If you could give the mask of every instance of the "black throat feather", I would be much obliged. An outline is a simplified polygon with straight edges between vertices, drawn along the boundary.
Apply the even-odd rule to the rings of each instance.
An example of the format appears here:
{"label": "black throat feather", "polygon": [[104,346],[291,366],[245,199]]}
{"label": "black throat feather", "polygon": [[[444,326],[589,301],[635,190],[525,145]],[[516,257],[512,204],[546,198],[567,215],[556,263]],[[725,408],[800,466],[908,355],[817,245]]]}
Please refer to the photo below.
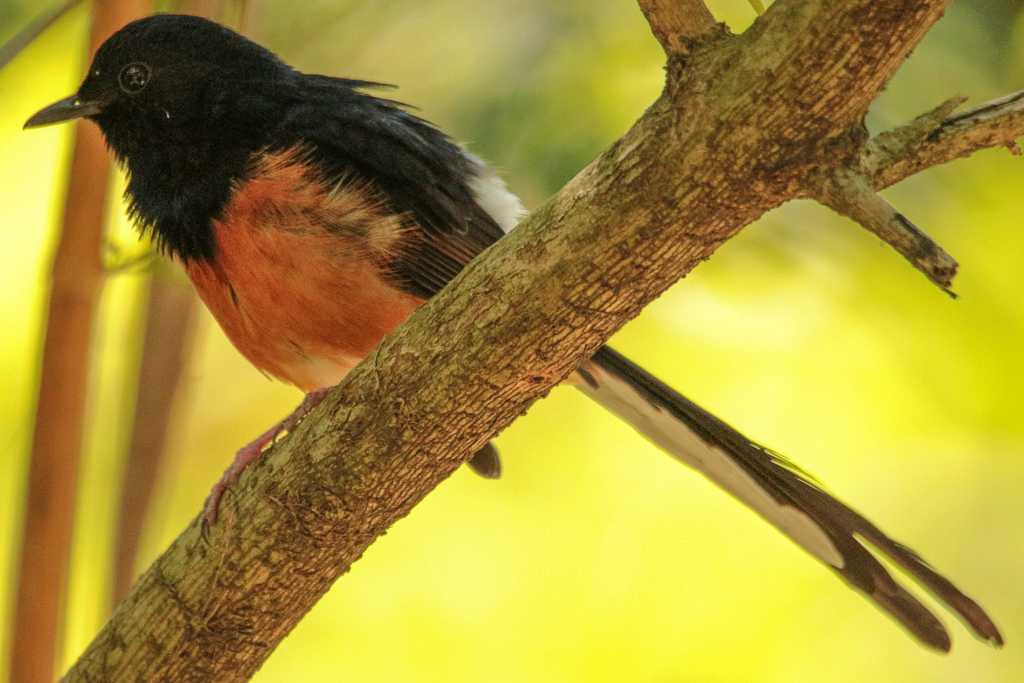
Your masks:
{"label": "black throat feather", "polygon": [[129,215],[140,232],[151,237],[159,250],[185,262],[197,259],[212,259],[217,253],[212,222],[220,216],[230,199],[233,184],[244,177],[252,153],[265,144],[259,130],[249,126],[223,122],[205,127],[186,125],[178,127],[164,123],[134,119],[130,128],[118,125],[105,114],[96,117],[110,148],[127,174],[128,180],[125,194]]}
{"label": "black throat feather", "polygon": [[217,254],[212,222],[220,216],[230,199],[232,184],[244,175],[248,155],[229,154],[211,159],[211,165],[201,170],[174,158],[174,154],[162,155],[153,154],[133,163],[121,162],[129,177],[125,193],[129,216],[141,233],[150,237],[160,252],[173,256],[183,262],[212,259]]}

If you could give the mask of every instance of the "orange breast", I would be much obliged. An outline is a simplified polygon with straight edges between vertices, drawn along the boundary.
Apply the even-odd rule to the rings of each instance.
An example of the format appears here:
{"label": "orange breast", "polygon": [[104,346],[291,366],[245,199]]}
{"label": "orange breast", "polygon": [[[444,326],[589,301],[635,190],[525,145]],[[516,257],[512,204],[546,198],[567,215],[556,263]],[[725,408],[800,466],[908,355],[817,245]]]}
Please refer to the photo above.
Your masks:
{"label": "orange breast", "polygon": [[184,265],[199,294],[237,349],[260,370],[309,391],[334,385],[387,334],[423,302],[391,285],[382,268],[412,226],[377,203],[367,186],[345,181],[333,186],[311,175],[298,151],[263,157],[246,182],[238,186],[221,219],[213,224],[218,251],[213,261],[194,261]]}

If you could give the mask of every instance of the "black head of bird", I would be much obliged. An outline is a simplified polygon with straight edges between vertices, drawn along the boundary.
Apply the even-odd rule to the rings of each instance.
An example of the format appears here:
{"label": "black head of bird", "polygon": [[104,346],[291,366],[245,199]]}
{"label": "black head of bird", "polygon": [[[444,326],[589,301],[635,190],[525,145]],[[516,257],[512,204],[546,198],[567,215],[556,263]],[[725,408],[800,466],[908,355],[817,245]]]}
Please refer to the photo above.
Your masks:
{"label": "black head of bird", "polygon": [[[172,247],[183,257],[202,256],[210,248],[202,240],[202,225],[223,206],[229,195],[231,180],[241,173],[252,153],[268,144],[270,135],[300,87],[301,76],[266,49],[223,26],[197,17],[177,15],[156,15],[129,24],[108,39],[98,51],[78,92],[39,111],[24,124],[28,128],[82,118],[90,119],[99,125],[111,150],[129,173],[128,195],[134,216],[144,227],[170,226]],[[156,232],[161,241],[169,236]]]}
{"label": "black head of bird", "polygon": [[99,124],[115,153],[128,159],[148,148],[243,132],[265,113],[266,105],[260,106],[261,96],[282,89],[296,74],[270,51],[223,26],[198,17],[179,15],[156,15],[129,24],[108,39],[97,52],[85,79],[76,93],[41,110],[27,121],[26,128],[86,117]]}

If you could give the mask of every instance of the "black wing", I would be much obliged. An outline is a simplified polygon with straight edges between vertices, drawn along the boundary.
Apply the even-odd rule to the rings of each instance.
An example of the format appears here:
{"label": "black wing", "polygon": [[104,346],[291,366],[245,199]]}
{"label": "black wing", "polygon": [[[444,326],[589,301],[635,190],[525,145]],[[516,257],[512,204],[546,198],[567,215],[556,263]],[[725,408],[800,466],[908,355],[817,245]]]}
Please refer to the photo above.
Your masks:
{"label": "black wing", "polygon": [[333,177],[366,179],[372,183],[395,212],[411,215],[419,229],[390,264],[394,277],[404,291],[427,299],[445,286],[470,260],[505,234],[492,217],[479,206],[469,185],[480,166],[436,127],[403,109],[399,103],[360,92],[357,88],[374,84],[319,76],[302,76],[296,99],[283,125],[285,133],[277,138],[281,143],[309,145],[315,161]]}

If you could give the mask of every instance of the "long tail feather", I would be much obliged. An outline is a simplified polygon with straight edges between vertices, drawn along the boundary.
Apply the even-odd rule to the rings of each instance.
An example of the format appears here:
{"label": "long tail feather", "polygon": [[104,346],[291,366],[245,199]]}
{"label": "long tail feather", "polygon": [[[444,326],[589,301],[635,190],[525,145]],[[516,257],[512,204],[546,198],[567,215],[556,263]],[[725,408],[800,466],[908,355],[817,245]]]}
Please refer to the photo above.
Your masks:
{"label": "long tail feather", "polygon": [[997,646],[1003,644],[1002,636],[985,611],[911,550],[888,537],[864,517],[827,493],[811,478],[781,456],[757,444],[678,393],[612,349],[604,347],[580,371],[579,388],[633,426],[672,455],[695,468],[765,518],[906,627],[925,644],[942,651],[950,650],[950,638],[944,626],[922,603],[899,584],[861,541],[867,542],[893,560],[957,614],[981,638]]}

